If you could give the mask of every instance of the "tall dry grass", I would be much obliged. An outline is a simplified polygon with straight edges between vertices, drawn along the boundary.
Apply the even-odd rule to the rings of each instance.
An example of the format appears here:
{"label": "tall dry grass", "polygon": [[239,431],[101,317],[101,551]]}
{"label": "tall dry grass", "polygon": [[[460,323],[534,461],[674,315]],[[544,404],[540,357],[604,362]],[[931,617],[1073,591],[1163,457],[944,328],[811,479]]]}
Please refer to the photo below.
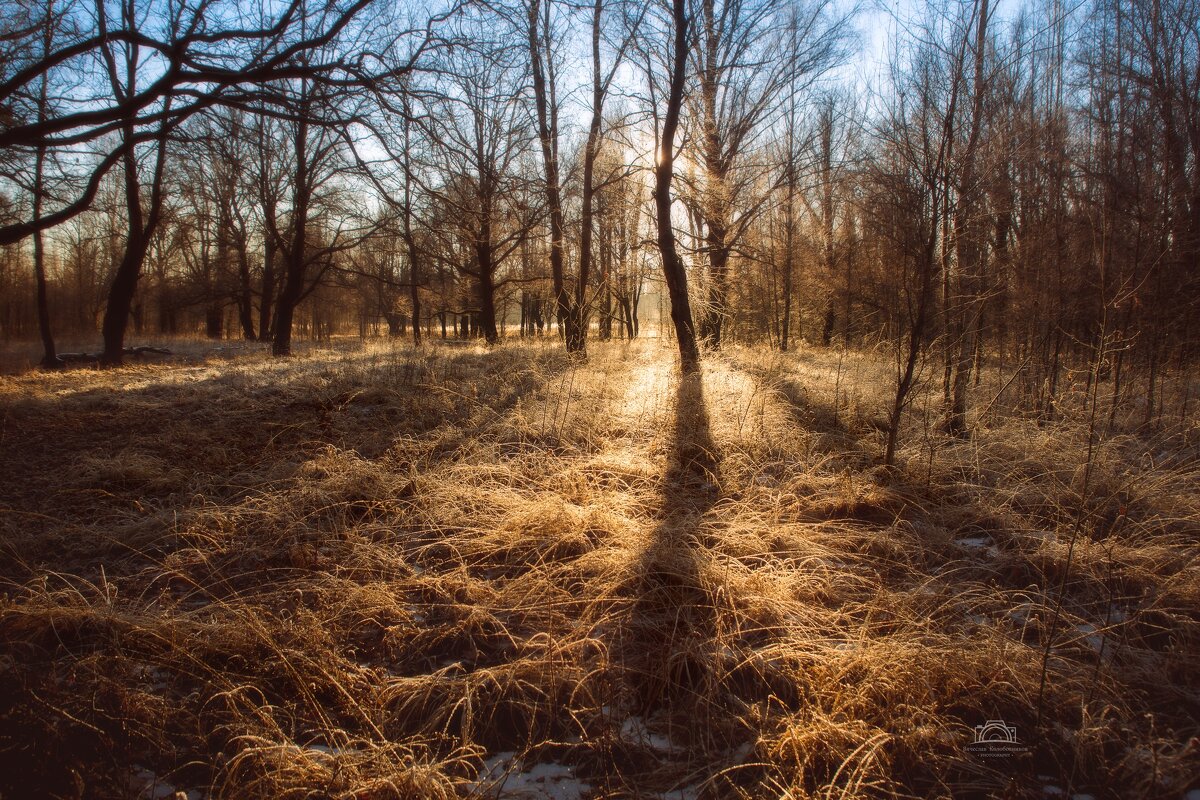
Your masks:
{"label": "tall dry grass", "polygon": [[[1088,486],[1083,486],[1081,417],[1040,426],[998,406],[967,441],[947,439],[921,420],[929,398],[914,403],[900,470],[879,468],[887,365],[869,355],[810,349],[789,356],[736,348],[682,382],[658,342],[595,344],[585,365],[547,343],[321,351],[280,363],[252,353],[233,360],[0,379],[0,674],[0,794],[7,797],[441,797],[1044,797],[1049,790],[1098,797],[1179,797],[1197,785],[1198,686],[1197,431],[1186,424],[1154,434],[1112,434],[1095,446]],[[994,718],[1015,726],[1029,754],[990,760],[969,752],[975,726]]]}

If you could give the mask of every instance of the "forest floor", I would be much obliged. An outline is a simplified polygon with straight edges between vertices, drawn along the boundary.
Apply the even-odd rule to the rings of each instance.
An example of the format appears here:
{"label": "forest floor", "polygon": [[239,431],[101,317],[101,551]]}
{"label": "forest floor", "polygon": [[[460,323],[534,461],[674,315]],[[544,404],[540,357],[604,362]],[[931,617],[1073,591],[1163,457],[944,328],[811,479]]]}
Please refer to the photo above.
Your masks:
{"label": "forest floor", "polygon": [[[991,382],[980,388],[971,439],[943,438],[914,403],[896,471],[881,467],[881,421],[892,380],[886,358],[810,347],[788,355],[740,347],[706,359],[701,375],[681,379],[663,342],[593,343],[587,363],[573,362],[552,342],[348,348],[277,361],[252,351],[232,359],[0,377],[0,797],[194,798],[605,798],[1200,797],[1200,425],[1193,417],[1147,433],[1100,436],[1089,454],[1082,408],[1044,426],[999,409]],[[977,731],[1013,739],[1009,746],[976,743]]]}

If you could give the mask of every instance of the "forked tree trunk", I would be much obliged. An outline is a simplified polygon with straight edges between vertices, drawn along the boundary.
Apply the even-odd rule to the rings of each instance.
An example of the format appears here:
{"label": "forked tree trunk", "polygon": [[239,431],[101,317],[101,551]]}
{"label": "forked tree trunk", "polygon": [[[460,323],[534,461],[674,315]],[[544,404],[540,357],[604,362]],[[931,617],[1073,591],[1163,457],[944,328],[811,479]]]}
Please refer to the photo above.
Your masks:
{"label": "forked tree trunk", "polygon": [[[308,159],[308,103],[303,103],[293,140],[296,170],[293,189],[292,228],[291,242],[285,255],[286,268],[283,287],[277,302],[272,352],[276,356],[291,356],[292,327],[296,308],[303,294],[307,268],[307,228],[312,189],[309,178],[310,165]],[[307,87],[301,90],[307,99]]]}
{"label": "forked tree trunk", "polygon": [[[110,287],[102,328],[104,343],[101,363],[106,366],[120,366],[124,356],[124,338],[137,286],[149,244],[160,220],[163,201],[163,185],[169,129],[165,120],[169,116],[171,100],[167,99],[156,137],[155,157],[148,206],[144,208],[136,150],[136,110],[131,108],[121,127],[125,198],[129,233],[124,254]],[[137,45],[129,45],[132,51],[126,54],[124,86],[117,72],[117,61],[107,42],[103,46],[110,84],[120,99],[134,97],[137,92],[137,73],[140,52]],[[107,24],[101,8],[99,18],[102,30]],[[126,24],[133,25],[133,20],[125,20]]]}
{"label": "forked tree trunk", "polygon": [[124,360],[124,339],[138,283],[151,238],[161,218],[163,181],[166,156],[167,131],[163,128],[159,133],[148,209],[143,209],[138,168],[134,148],[134,127],[128,123],[122,131],[126,141],[124,157],[126,202],[129,228],[125,251],[110,287],[102,327],[104,346],[101,363],[106,366],[119,366]]}

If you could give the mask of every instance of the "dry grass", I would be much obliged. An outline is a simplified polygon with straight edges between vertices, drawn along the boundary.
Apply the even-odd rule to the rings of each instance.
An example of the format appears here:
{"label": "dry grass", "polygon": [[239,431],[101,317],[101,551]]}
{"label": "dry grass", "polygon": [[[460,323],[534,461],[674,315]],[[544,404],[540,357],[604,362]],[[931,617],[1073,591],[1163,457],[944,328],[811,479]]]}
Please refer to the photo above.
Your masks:
{"label": "dry grass", "polygon": [[[1183,797],[1200,775],[1200,543],[1200,431],[1192,424],[1153,436],[1114,435],[1101,442],[1085,478],[1085,431],[1073,417],[1047,427],[995,412],[970,441],[938,439],[914,412],[901,471],[878,468],[887,369],[871,356],[811,350],[785,356],[741,349],[707,361],[702,377],[681,380],[658,342],[597,344],[584,366],[547,344],[318,351],[281,363],[250,352],[237,359],[0,378],[0,796],[293,798],[586,797],[1043,797],[1049,788],[1101,797]],[[974,727],[994,718],[1015,726],[1028,754],[990,760],[968,751]]]}

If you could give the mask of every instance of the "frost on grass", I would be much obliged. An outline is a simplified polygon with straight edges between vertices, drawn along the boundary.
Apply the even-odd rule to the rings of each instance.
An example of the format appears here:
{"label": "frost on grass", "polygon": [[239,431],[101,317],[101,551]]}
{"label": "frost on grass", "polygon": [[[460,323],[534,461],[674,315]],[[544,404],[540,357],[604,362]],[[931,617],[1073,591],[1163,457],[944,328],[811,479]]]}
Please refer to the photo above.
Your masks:
{"label": "frost on grass", "polygon": [[[250,353],[227,362],[0,378],[6,418],[0,468],[0,793],[7,796],[173,797],[180,791],[216,798],[339,797],[721,798],[938,796],[952,786],[966,795],[1041,798],[1047,785],[1075,795],[1183,796],[1200,770],[1194,703],[1200,666],[1199,453],[1194,425],[1158,434],[1122,433],[1098,442],[1088,480],[1078,416],[1043,426],[997,407],[968,441],[942,437],[919,419],[938,394],[913,400],[899,470],[881,470],[878,418],[887,401],[888,364],[869,356],[808,349],[785,355],[733,347],[685,382],[655,342],[593,344],[586,365],[568,360],[556,344],[508,344],[494,349],[378,347],[274,362]],[[1030,761],[995,770],[967,752],[976,725],[1001,718],[1035,748]]]}

